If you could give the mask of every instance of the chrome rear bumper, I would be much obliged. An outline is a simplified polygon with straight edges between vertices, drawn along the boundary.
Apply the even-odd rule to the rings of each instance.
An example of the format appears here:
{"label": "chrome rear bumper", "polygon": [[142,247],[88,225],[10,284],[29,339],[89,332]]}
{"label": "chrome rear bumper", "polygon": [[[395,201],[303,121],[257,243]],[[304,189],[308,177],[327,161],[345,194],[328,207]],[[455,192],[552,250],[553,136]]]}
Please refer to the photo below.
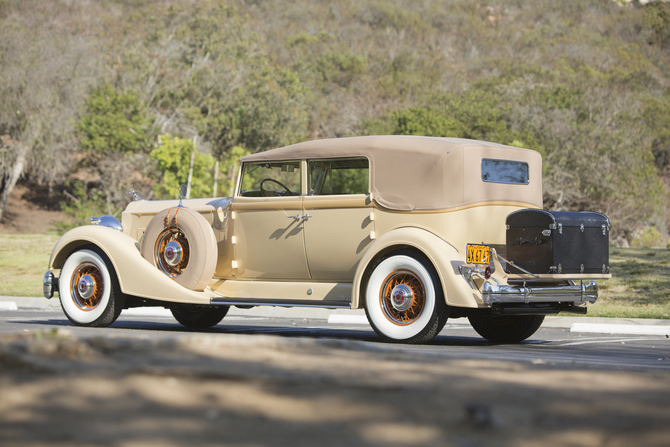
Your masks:
{"label": "chrome rear bumper", "polygon": [[525,304],[534,303],[550,303],[554,302],[571,303],[593,303],[597,300],[598,292],[597,282],[593,281],[572,285],[559,285],[548,287],[517,286],[496,284],[486,281],[482,287],[482,297],[484,306],[490,306],[495,303],[521,303]]}

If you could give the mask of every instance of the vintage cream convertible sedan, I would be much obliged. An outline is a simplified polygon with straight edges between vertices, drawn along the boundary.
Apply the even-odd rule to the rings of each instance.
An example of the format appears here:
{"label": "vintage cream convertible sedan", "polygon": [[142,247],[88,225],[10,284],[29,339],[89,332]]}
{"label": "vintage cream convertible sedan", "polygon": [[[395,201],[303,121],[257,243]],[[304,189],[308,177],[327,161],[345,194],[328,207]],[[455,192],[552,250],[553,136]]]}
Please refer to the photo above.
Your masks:
{"label": "vintage cream convertible sedan", "polygon": [[370,136],[306,142],[243,157],[233,197],[176,201],[147,201],[137,197],[123,212],[121,222],[109,216],[92,219],[93,225],[75,228],[61,237],[53,251],[43,285],[47,299],[58,291],[63,310],[74,325],[107,326],[114,322],[124,308],[160,305],[170,309],[176,319],[186,327],[203,328],[219,324],[230,307],[266,306],[365,309],[370,325],[383,339],[414,343],[429,341],[440,332],[448,318],[467,317],[478,334],[493,342],[519,342],[536,332],[546,315],[561,312],[586,313],[585,303],[597,300],[596,280],[609,278],[608,247],[609,220],[598,213],[553,213],[542,210],[542,157],[535,151],[474,140],[401,136]]}

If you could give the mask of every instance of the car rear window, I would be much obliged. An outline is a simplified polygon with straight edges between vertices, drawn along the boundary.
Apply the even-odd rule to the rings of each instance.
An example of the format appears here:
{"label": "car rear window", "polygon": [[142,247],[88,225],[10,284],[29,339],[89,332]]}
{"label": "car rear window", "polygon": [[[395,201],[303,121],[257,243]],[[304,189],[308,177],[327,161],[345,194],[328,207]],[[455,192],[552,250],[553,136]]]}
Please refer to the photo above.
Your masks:
{"label": "car rear window", "polygon": [[528,163],[516,161],[495,159],[488,159],[484,158],[481,164],[481,177],[484,182],[488,182],[512,184],[523,184],[525,185],[529,183],[529,167]]}

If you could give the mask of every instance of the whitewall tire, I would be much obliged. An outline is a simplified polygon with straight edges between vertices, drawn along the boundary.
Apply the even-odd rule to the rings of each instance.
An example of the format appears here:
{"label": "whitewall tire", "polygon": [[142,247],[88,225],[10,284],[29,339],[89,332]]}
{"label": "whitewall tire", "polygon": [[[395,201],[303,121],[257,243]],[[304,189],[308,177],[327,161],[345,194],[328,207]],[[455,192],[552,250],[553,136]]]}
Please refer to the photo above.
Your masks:
{"label": "whitewall tire", "polygon": [[62,309],[69,320],[76,325],[85,326],[103,327],[111,324],[118,318],[123,306],[124,296],[121,292],[113,266],[105,254],[97,248],[91,247],[73,252],[67,259],[61,271],[59,286],[59,292]]}
{"label": "whitewall tire", "polygon": [[365,308],[368,319],[374,330],[384,339],[411,343],[422,343],[433,339],[441,330],[446,322],[448,311],[437,272],[426,256],[415,250],[405,249],[388,254],[377,260],[363,285],[362,292],[365,298]]}

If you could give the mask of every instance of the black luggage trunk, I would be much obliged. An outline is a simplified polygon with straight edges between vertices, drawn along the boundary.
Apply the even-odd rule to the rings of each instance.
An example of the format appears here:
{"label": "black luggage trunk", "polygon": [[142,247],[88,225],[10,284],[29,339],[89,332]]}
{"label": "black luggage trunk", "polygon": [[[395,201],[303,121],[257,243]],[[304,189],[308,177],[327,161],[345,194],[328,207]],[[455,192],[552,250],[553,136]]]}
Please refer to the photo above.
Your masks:
{"label": "black luggage trunk", "polygon": [[[598,274],[609,273],[609,219],[603,214],[588,211],[576,212],[562,212],[527,209],[508,214],[506,221],[507,226],[506,239],[507,259],[531,273],[540,274],[552,273],[565,274],[585,273]],[[507,265],[506,272],[511,273],[522,273],[517,268]]]}

